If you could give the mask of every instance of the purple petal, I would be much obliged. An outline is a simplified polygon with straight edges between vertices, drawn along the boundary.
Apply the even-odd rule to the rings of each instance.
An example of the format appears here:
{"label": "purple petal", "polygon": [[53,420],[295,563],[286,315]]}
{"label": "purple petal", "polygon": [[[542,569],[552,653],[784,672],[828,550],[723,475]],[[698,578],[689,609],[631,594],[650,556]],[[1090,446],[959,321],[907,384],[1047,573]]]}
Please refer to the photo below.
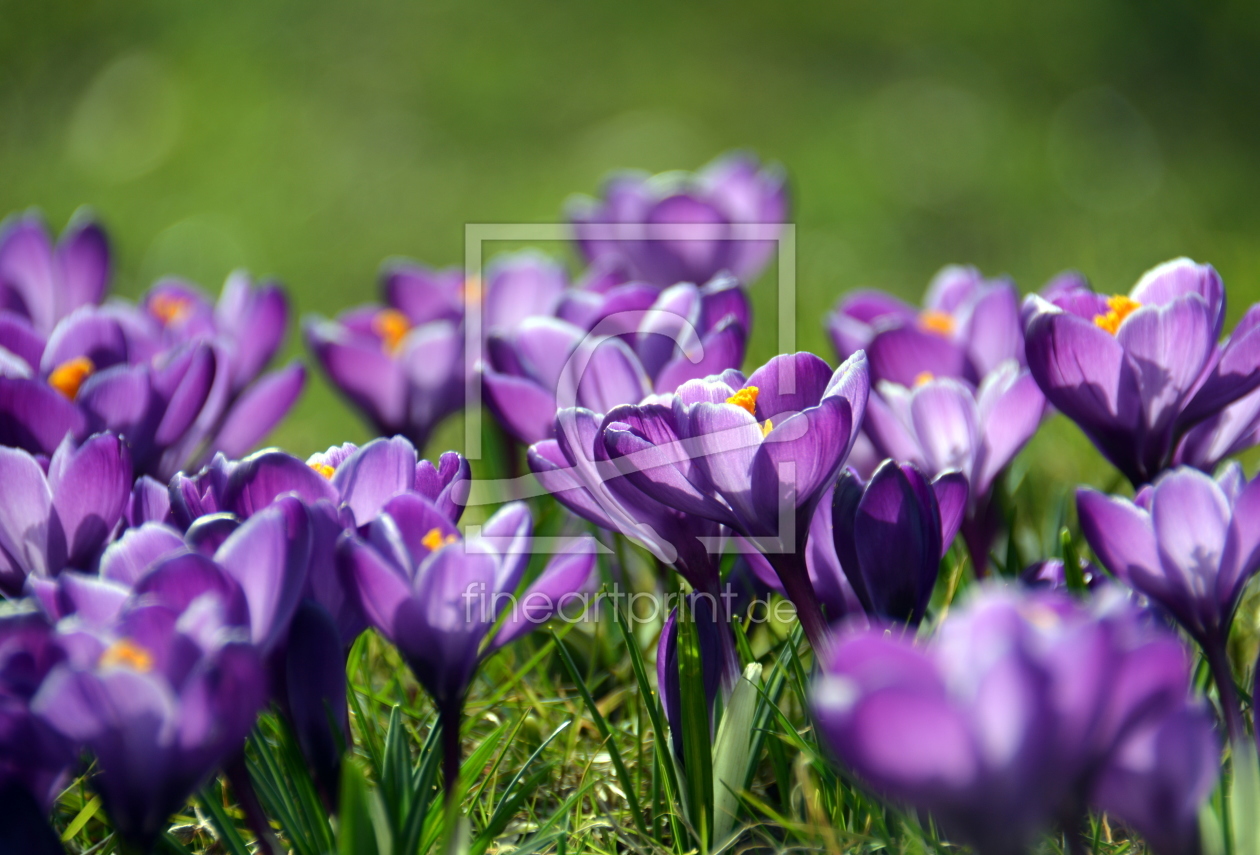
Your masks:
{"label": "purple petal", "polygon": [[1106,569],[1125,582],[1130,581],[1135,568],[1147,574],[1158,574],[1161,566],[1154,528],[1150,515],[1125,499],[1112,497],[1087,488],[1077,490],[1077,506],[1083,535]]}
{"label": "purple petal", "polygon": [[411,591],[408,581],[398,569],[383,559],[379,553],[356,536],[348,534],[342,537],[337,546],[338,568],[346,588],[353,596],[369,623],[391,641],[395,640],[395,618],[401,605],[411,597]]}
{"label": "purple petal", "polygon": [[31,449],[43,454],[52,454],[68,433],[77,438],[87,434],[88,424],[83,412],[61,394],[41,381],[6,377],[0,377],[0,444]]}
{"label": "purple petal", "polygon": [[776,356],[749,376],[746,386],[759,389],[756,401],[756,418],[761,421],[768,419],[777,420],[781,415],[799,412],[817,405],[828,389],[834,373],[824,360],[809,352],[799,352],[794,354]]}
{"label": "purple petal", "polygon": [[495,258],[487,265],[483,328],[488,330],[515,328],[525,318],[550,314],[569,282],[563,267],[554,260],[538,252],[527,251]]}
{"label": "purple petal", "polygon": [[211,451],[221,451],[230,458],[239,458],[261,442],[290,410],[304,389],[306,378],[305,367],[300,363],[294,362],[284,368],[265,375],[247,389],[233,405],[212,443]]}
{"label": "purple petal", "polygon": [[311,503],[323,499],[338,502],[338,492],[325,477],[297,458],[277,450],[263,450],[241,461],[230,474],[221,498],[223,510],[230,511],[244,520],[272,505],[278,497],[292,493]]}
{"label": "purple petal", "polygon": [[437,270],[424,265],[407,262],[397,262],[386,265],[382,272],[382,290],[387,304],[403,312],[413,326],[436,320],[457,320],[464,312],[464,299],[461,293],[464,283],[464,273],[462,269],[454,267]]}
{"label": "purple petal", "polygon": [[491,648],[498,649],[533,630],[566,605],[566,596],[579,592],[587,582],[595,565],[594,540],[567,547],[564,552],[552,558],[538,579],[521,595],[514,608],[492,641]]}
{"label": "purple petal", "polygon": [[20,590],[22,579],[30,573],[48,575],[61,569],[64,562],[64,551],[50,555],[53,497],[42,468],[32,456],[22,450],[0,447],[0,482],[4,485],[3,498],[0,502],[0,570],[5,586]]}
{"label": "purple petal", "polygon": [[980,426],[980,416],[972,391],[961,383],[950,379],[933,380],[915,391],[911,399],[910,410],[915,432],[922,446],[927,468],[933,475],[952,469],[968,473],[972,472],[976,457]]}
{"label": "purple petal", "polygon": [[118,540],[108,546],[102,556],[99,571],[102,578],[130,586],[138,582],[148,569],[159,561],[186,549],[184,540],[176,530],[160,523],[150,522],[129,530]]}
{"label": "purple petal", "polygon": [[1211,265],[1199,265],[1187,258],[1178,258],[1155,267],[1145,273],[1129,294],[1132,299],[1144,305],[1165,306],[1189,294],[1195,294],[1202,298],[1207,308],[1211,340],[1215,341],[1220,335],[1225,306],[1225,292],[1221,278]]}
{"label": "purple petal", "polygon": [[1161,306],[1142,307],[1127,317],[1115,336],[1134,368],[1148,429],[1157,433],[1165,429],[1177,413],[1214,353],[1215,341],[1207,306],[1197,295],[1191,294]]}
{"label": "purple petal", "polygon": [[59,322],[50,336],[39,363],[41,372],[46,375],[67,361],[79,357],[88,357],[96,370],[101,370],[127,360],[127,343],[122,329],[116,320],[103,312],[92,309],[83,309]]}
{"label": "purple petal", "polygon": [[341,501],[352,513],[357,525],[365,525],[378,513],[390,497],[415,488],[416,448],[405,437],[397,436],[390,438],[378,438],[363,446],[337,468],[331,484],[340,493]]}
{"label": "purple petal", "polygon": [[1020,320],[1018,293],[1010,283],[1002,283],[991,288],[974,304],[962,326],[963,340],[977,376],[983,378],[1007,359],[1014,359],[1022,363],[1024,359],[1023,346],[1023,326]]}
{"label": "purple petal", "polygon": [[104,298],[108,285],[111,263],[111,254],[107,236],[98,222],[77,215],[62,235],[55,252],[56,262],[60,268],[62,289],[58,297],[58,312],[62,317],[83,305],[99,304]]}
{"label": "purple petal", "polygon": [[482,372],[486,403],[498,422],[515,438],[523,444],[530,444],[544,440],[553,434],[557,406],[553,391],[545,388],[532,379],[502,374],[487,367]]}
{"label": "purple petal", "polygon": [[963,521],[968,504],[969,491],[967,479],[961,472],[949,471],[937,476],[931,483],[937,501],[940,514],[942,534],[942,543],[941,558],[947,552]]}
{"label": "purple petal", "polygon": [[706,335],[702,343],[702,354],[697,354],[697,361],[693,362],[690,357],[682,354],[664,366],[655,380],[654,387],[656,392],[666,394],[674,392],[678,387],[691,380],[719,374],[725,369],[736,367],[742,363],[745,351],[747,335],[745,327],[731,318]]}
{"label": "purple petal", "polygon": [[267,282],[255,288],[248,275],[238,271],[228,276],[214,311],[215,325],[232,339],[232,390],[239,391],[257,376],[272,358],[283,341],[288,322],[288,302],[283,290],[275,282]]}
{"label": "purple petal", "polygon": [[910,388],[925,375],[948,377],[966,377],[970,374],[966,351],[958,344],[939,334],[907,325],[879,332],[871,340],[866,348],[872,374],[878,380],[888,380]]}
{"label": "purple petal", "polygon": [[1024,370],[1020,370],[1012,359],[987,377],[977,393],[977,405],[983,438],[983,446],[973,478],[972,488],[977,498],[985,494],[999,472],[1005,467],[1033,436],[1040,424],[1045,407],[1045,399],[1031,374]]}
{"label": "purple petal", "polygon": [[32,321],[32,327],[45,334],[51,331],[57,319],[55,312],[58,286],[54,269],[52,241],[42,221],[36,214],[7,220],[0,234],[0,291],[8,289],[18,302],[15,308]]}
{"label": "purple petal", "polygon": [[53,505],[65,537],[68,563],[86,568],[119,522],[129,502],[132,482],[131,458],[127,447],[113,434],[100,434],[89,438],[76,451],[68,437],[55,453],[49,466],[48,483],[53,495]]}
{"label": "purple petal", "polygon": [[379,428],[397,430],[406,422],[407,388],[405,375],[399,361],[384,351],[381,344],[375,341],[357,342],[347,328],[335,322],[312,320],[307,322],[305,329],[308,346],[333,384],[357,407],[361,409]]}
{"label": "purple petal", "polygon": [[[249,607],[251,640],[265,652],[275,645],[286,631],[303,590],[309,555],[309,527],[304,507],[289,498],[253,516],[231,535],[215,554],[215,561],[242,586]],[[297,504],[298,513],[287,512],[286,501]]]}

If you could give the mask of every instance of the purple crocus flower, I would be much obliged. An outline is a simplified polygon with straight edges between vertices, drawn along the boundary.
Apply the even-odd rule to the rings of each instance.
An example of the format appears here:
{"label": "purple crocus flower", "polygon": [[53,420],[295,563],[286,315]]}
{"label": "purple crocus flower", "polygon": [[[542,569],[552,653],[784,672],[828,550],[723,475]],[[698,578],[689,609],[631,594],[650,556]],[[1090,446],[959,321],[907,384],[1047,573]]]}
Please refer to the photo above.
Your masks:
{"label": "purple crocus flower", "polygon": [[774,567],[813,645],[822,646],[826,627],[808,576],[806,550],[811,521],[821,497],[836,478],[860,425],[869,389],[865,356],[859,352],[834,371],[812,353],[777,356],[746,379],[736,371],[683,384],[674,395],[617,408],[608,414],[603,436],[609,455],[632,484],[651,497],[678,510],[720,522],[757,546]]}
{"label": "purple crocus flower", "polygon": [[930,482],[916,466],[888,460],[883,462],[866,485],[851,471],[842,472],[835,488],[832,513],[834,547],[844,573],[867,615],[890,621],[904,621],[916,627],[926,611],[944,555],[963,520],[967,502],[967,482],[960,472],[945,472]]}
{"label": "purple crocus flower", "polygon": [[0,588],[11,597],[20,593],[28,577],[51,577],[68,567],[89,570],[122,518],[131,494],[131,461],[127,447],[113,434],[93,435],[79,447],[67,435],[46,464],[21,449],[0,447],[0,482],[5,486],[0,494]]}
{"label": "purple crocus flower", "polygon": [[700,288],[683,282],[658,292],[634,283],[614,287],[602,294],[574,289],[559,304],[556,315],[529,317],[509,332],[492,332],[487,343],[487,359],[483,372],[487,403],[505,428],[519,441],[530,444],[553,436],[556,409],[574,405],[605,413],[618,404],[637,403],[652,393],[669,393],[688,380],[719,373],[742,363],[751,314],[745,290],[730,278],[718,278]]}
{"label": "purple crocus flower", "polygon": [[107,291],[111,270],[110,248],[104,230],[89,213],[81,211],[76,213],[55,246],[42,216],[34,212],[8,218],[0,227],[0,313],[12,313],[26,320],[37,335],[48,336],[60,321],[78,308],[99,303]]}
{"label": "purple crocus flower", "polygon": [[1060,289],[1052,302],[1032,294],[1025,305],[1028,366],[1051,404],[1077,423],[1105,456],[1136,486],[1148,483],[1170,464],[1174,450],[1188,429],[1260,386],[1260,311],[1252,311],[1228,340],[1218,345],[1225,312],[1225,290],[1214,268],[1182,258],[1147,271],[1128,295],[1102,296],[1085,287]]}
{"label": "purple crocus flower", "polygon": [[69,432],[80,440],[90,433],[108,430],[124,436],[131,449],[132,463],[137,472],[169,478],[189,456],[188,442],[199,433],[196,425],[217,406],[213,398],[217,365],[213,346],[203,339],[146,355],[145,346],[129,338],[126,316],[132,312],[113,308],[82,307],[60,322],[46,343],[16,316],[0,317],[0,442],[49,455]]}
{"label": "purple crocus flower", "polygon": [[286,498],[237,527],[210,556],[169,528],[153,522],[131,530],[105,552],[99,578],[68,572],[34,590],[41,605],[58,622],[57,639],[67,659],[49,673],[31,704],[32,710],[66,738],[93,751],[98,767],[93,781],[120,836],[142,851],[149,849],[168,818],[222,764],[240,756],[244,741],[269,693],[265,660],[281,647],[292,623],[305,577],[309,544],[297,499]]}
{"label": "purple crocus flower", "polygon": [[[565,597],[582,589],[594,566],[593,543],[583,543],[553,557],[539,577],[523,591],[518,601],[513,598],[529,561],[532,520],[524,503],[508,503],[486,522],[478,536],[463,540],[445,513],[415,493],[394,496],[368,526],[365,539],[351,532],[343,535],[337,546],[338,563],[347,587],[353,591],[370,623],[395,645],[438,708],[443,727],[447,794],[453,791],[459,767],[459,725],[464,698],[481,659],[539,626],[562,606]],[[488,644],[483,644],[507,599],[512,610]]]}
{"label": "purple crocus flower", "polygon": [[788,205],[786,182],[780,167],[762,167],[752,155],[737,153],[718,158],[695,174],[676,172],[652,176],[637,172],[620,172],[606,179],[600,200],[582,196],[569,201],[566,214],[572,224],[579,249],[588,262],[619,262],[627,266],[633,279],[665,288],[679,282],[705,282],[725,270],[749,284],[760,275],[774,251],[781,224],[786,221]]}
{"label": "purple crocus flower", "polygon": [[36,813],[46,812],[68,781],[68,771],[74,756],[73,747],[30,710],[30,702],[50,671],[64,659],[63,651],[55,642],[52,626],[41,613],[26,610],[0,616],[0,788],[7,792],[12,788],[21,789],[34,802]]}
{"label": "purple crocus flower", "polygon": [[1223,709],[1232,737],[1242,735],[1242,726],[1226,651],[1229,629],[1244,587],[1260,566],[1260,479],[1247,482],[1237,462],[1223,469],[1217,479],[1185,466],[1166,472],[1131,501],[1082,488],[1076,494],[1082,532],[1103,566],[1119,579],[1160,605],[1202,646],[1217,682]]}
{"label": "purple crocus flower", "polygon": [[187,449],[181,466],[197,468],[219,451],[233,458],[250,452],[278,423],[295,403],[305,384],[305,368],[296,361],[276,371],[263,373],[282,343],[288,324],[288,301],[280,285],[272,281],[255,286],[247,273],[238,270],[228,277],[217,303],[212,303],[197,287],[177,279],[161,280],[145,294],[137,313],[125,322],[133,355],[155,347],[159,353],[189,342],[208,341],[214,347],[216,372],[208,403],[182,444]]}
{"label": "purple crocus flower", "polygon": [[1173,457],[1173,463],[1177,465],[1190,465],[1206,472],[1213,472],[1222,460],[1260,444],[1260,388],[1245,395],[1189,429],[1178,445]]}
{"label": "purple crocus flower", "polygon": [[408,262],[387,263],[380,278],[384,305],[368,305],[349,310],[331,321],[316,316],[305,321],[306,343],[330,380],[381,435],[403,434],[422,449],[436,424],[462,407],[466,378],[464,363],[464,318],[466,301],[479,299],[477,285],[466,282],[460,269],[435,270]]}
{"label": "purple crocus flower", "polygon": [[1008,359],[1024,362],[1023,335],[1019,312],[1019,297],[1013,283],[1006,279],[987,280],[974,267],[949,266],[941,270],[929,285],[922,310],[884,292],[873,290],[856,291],[841,298],[826,322],[839,358],[844,359],[861,349],[866,351],[873,384],[886,380],[909,388],[926,376],[959,378],[976,385]]}
{"label": "purple crocus flower", "polygon": [[937,639],[924,649],[877,626],[840,635],[824,662],[813,696],[814,718],[824,741],[847,768],[881,795],[932,814],[945,832],[984,855],[1025,852],[1054,822],[1076,835],[1090,803],[1113,809],[1117,818],[1146,832],[1150,807],[1115,797],[1114,779],[1143,766],[1170,809],[1156,845],[1195,834],[1196,816],[1216,774],[1217,752],[1199,752],[1185,765],[1186,754],[1143,752],[1151,734],[1178,729],[1196,748],[1212,738],[1211,727],[1190,697],[1190,659],[1175,638],[1140,621],[1122,597],[1103,597],[1086,607],[1055,593],[1022,594],[990,587],[942,624]]}
{"label": "purple crocus flower", "polygon": [[952,469],[966,476],[970,494],[968,512],[962,530],[978,574],[985,573],[990,545],[998,524],[989,491],[1000,472],[1032,437],[1040,423],[1046,402],[1031,375],[1013,359],[1008,359],[984,377],[978,388],[965,380],[948,377],[924,377],[909,388],[887,380],[877,384],[866,411],[865,432],[882,456],[915,464],[923,473],[933,477]]}

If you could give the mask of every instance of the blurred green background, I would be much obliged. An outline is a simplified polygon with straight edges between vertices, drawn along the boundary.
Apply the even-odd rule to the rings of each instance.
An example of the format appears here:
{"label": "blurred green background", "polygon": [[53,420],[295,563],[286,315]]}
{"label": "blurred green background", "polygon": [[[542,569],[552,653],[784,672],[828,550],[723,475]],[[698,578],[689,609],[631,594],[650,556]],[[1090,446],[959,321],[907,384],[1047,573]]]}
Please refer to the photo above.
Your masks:
{"label": "blurred green background", "polygon": [[[552,222],[570,192],[593,192],[611,167],[694,168],[730,147],[745,147],[788,167],[798,228],[798,346],[831,356],[820,315],[847,288],[876,285],[916,300],[934,271],[947,262],[968,262],[1034,290],[1061,268],[1080,268],[1104,291],[1125,291],[1147,267],[1182,253],[1218,266],[1229,288],[1231,319],[1260,294],[1260,3],[1084,0],[1036,4],[955,2],[635,3],[343,2],[19,2],[0,0],[0,211],[40,206],[59,229],[80,203],[97,209],[117,243],[117,292],[135,296],[159,274],[183,274],[216,293],[226,272],[240,266],[287,282],[299,314],[330,313],[374,297],[376,267],[388,255],[407,255],[441,265],[461,262],[466,222]],[[317,376],[275,441],[302,455],[367,433]],[[1069,445],[1073,454],[1038,453],[1039,464],[1070,482],[1091,473],[1097,460],[1075,430],[1058,420],[1036,442]],[[759,319],[749,362],[761,362],[776,347],[772,276],[758,288]],[[460,425],[448,424],[434,444],[459,445]]]}

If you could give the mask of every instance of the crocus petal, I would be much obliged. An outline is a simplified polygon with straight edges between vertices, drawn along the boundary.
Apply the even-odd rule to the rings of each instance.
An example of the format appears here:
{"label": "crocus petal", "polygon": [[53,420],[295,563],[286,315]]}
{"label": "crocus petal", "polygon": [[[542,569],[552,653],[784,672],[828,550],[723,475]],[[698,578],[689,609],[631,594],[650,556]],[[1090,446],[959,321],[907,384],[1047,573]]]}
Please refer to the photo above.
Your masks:
{"label": "crocus petal", "polygon": [[411,596],[411,590],[408,581],[398,569],[386,561],[378,552],[356,536],[348,533],[339,540],[337,547],[338,568],[347,590],[351,592],[368,622],[392,642],[395,638],[395,618],[401,605]]}
{"label": "crocus petal", "polygon": [[931,492],[921,474],[911,466],[902,467],[888,460],[879,467],[868,485],[858,506],[854,524],[855,550],[874,613],[892,620],[916,623],[921,618],[937,575],[941,551],[940,516],[931,497],[926,505],[921,492]]}
{"label": "crocus petal", "polygon": [[29,449],[51,455],[68,432],[77,438],[87,434],[88,424],[83,412],[55,389],[38,380],[7,377],[0,377],[0,444]]}
{"label": "crocus petal", "polygon": [[1146,272],[1130,292],[1130,297],[1139,303],[1160,306],[1168,305],[1189,294],[1200,296],[1208,310],[1210,337],[1214,342],[1220,335],[1225,307],[1225,292],[1223,283],[1219,275],[1211,265],[1200,265],[1184,257],[1163,263]]}
{"label": "crocus petal", "polygon": [[1018,294],[1011,283],[1003,283],[987,290],[971,308],[964,323],[963,340],[977,377],[983,378],[1007,359],[1014,359],[1022,363],[1024,358]]}
{"label": "crocus petal", "polygon": [[[215,554],[215,561],[242,586],[249,609],[251,640],[265,652],[275,644],[287,629],[303,589],[309,554],[309,527],[305,510],[295,499],[287,499],[253,516],[231,535]],[[296,504],[297,514],[285,503]]]}
{"label": "crocus petal", "polygon": [[53,495],[53,503],[67,546],[67,563],[86,568],[121,519],[130,498],[132,475],[131,457],[126,446],[113,434],[99,434],[88,439],[76,451],[69,437],[59,448],[50,462],[48,479]]}
{"label": "crocus petal", "polygon": [[934,474],[953,469],[971,473],[978,449],[980,417],[972,392],[960,382],[948,379],[929,382],[915,391],[911,400],[911,416],[916,434],[922,446],[928,470]]}
{"label": "crocus petal", "polygon": [[337,467],[331,485],[340,493],[342,502],[353,514],[357,525],[364,525],[376,515],[389,498],[401,492],[413,489],[415,484],[416,449],[405,437],[397,436],[390,438],[378,438],[361,447],[358,451]]}
{"label": "crocus petal", "polygon": [[303,391],[306,379],[305,367],[300,363],[294,362],[284,368],[265,375],[247,389],[233,405],[212,442],[211,451],[221,451],[230,458],[238,458],[247,453],[262,441],[289,411]]}
{"label": "crocus petal", "polygon": [[1197,295],[1191,294],[1161,306],[1145,306],[1129,315],[1121,325],[1116,336],[1134,370],[1142,400],[1147,429],[1154,433],[1165,431],[1213,355],[1215,342],[1208,305]]}
{"label": "crocus petal", "polygon": [[492,649],[498,649],[541,625],[566,604],[566,596],[578,592],[586,583],[595,565],[594,540],[589,540],[570,547],[550,561],[538,579],[521,595],[512,613],[501,627],[491,643]]}
{"label": "crocus petal", "polygon": [[95,369],[100,370],[127,360],[127,343],[120,325],[115,319],[103,312],[85,308],[69,316],[59,323],[50,336],[40,360],[40,372],[47,375],[61,365],[77,357],[86,357],[90,359]]}
{"label": "crocus petal", "polygon": [[758,388],[756,403],[756,418],[761,421],[768,419],[777,420],[782,414],[795,413],[817,405],[828,388],[834,373],[825,361],[812,353],[799,352],[794,354],[776,356],[749,376],[746,386]]}
{"label": "crocus petal", "polygon": [[232,338],[232,390],[241,390],[258,375],[271,359],[283,340],[288,320],[288,302],[283,289],[273,282],[264,283],[255,289],[248,275],[237,270],[227,277],[214,311],[216,325]]}
{"label": "crocus petal", "polygon": [[848,401],[838,396],[829,396],[817,406],[788,417],[774,427],[761,444],[752,467],[752,493],[761,523],[777,531],[781,507],[804,508],[812,515],[814,502],[834,479],[843,462],[843,455],[851,444],[853,417]]}
{"label": "crocus petal", "polygon": [[61,533],[51,531],[53,497],[42,468],[32,456],[22,450],[0,447],[0,481],[4,486],[3,500],[0,504],[0,554],[6,586],[14,584],[20,590],[22,577],[30,573],[47,574],[61,569],[65,551],[58,555],[49,555],[50,538]]}
{"label": "crocus petal", "polygon": [[872,373],[877,380],[886,380],[910,387],[924,374],[945,377],[962,377],[972,379],[966,352],[963,347],[944,336],[912,326],[906,325],[878,332],[866,347]]}
{"label": "crocus petal", "polygon": [[[242,460],[231,472],[221,498],[223,510],[230,511],[243,519],[265,510],[280,496],[292,493],[311,503],[324,499],[334,502],[338,502],[338,493],[328,480],[299,459],[278,450],[264,450]],[[204,513],[216,510],[203,508]]]}
{"label": "crocus petal", "polygon": [[1154,529],[1150,515],[1124,499],[1109,496],[1087,488],[1077,490],[1077,505],[1082,531],[1087,541],[1105,567],[1119,579],[1130,581],[1134,567],[1149,574],[1159,573],[1161,567]]}
{"label": "crocus petal", "polygon": [[977,405],[983,436],[983,444],[976,469],[973,473],[972,490],[977,497],[985,494],[995,478],[1033,436],[1040,424],[1045,407],[1045,399],[1031,374],[1018,368],[1014,360],[1009,360],[986,377],[976,395]]}
{"label": "crocus petal", "polygon": [[486,367],[482,371],[486,403],[498,422],[520,442],[530,444],[544,440],[553,434],[555,414],[557,407],[554,391],[545,388],[532,379],[503,374]]}
{"label": "crocus petal", "polygon": [[115,581],[129,586],[134,585],[148,568],[164,558],[185,550],[184,540],[177,531],[163,524],[150,522],[129,530],[118,540],[108,546],[102,556],[100,563],[100,574],[103,579]]}
{"label": "crocus petal", "polygon": [[20,311],[31,319],[33,328],[46,334],[51,331],[56,321],[55,304],[58,287],[54,270],[52,241],[41,219],[35,214],[7,220],[0,234],[0,287],[10,289],[17,298]]}
{"label": "crocus petal", "polygon": [[300,747],[311,766],[317,781],[326,792],[334,791],[338,784],[341,755],[348,740],[347,684],[342,642],[335,622],[325,609],[311,600],[303,600],[294,615],[287,644],[285,685],[287,689],[287,709]]}
{"label": "crocus petal", "polygon": [[968,481],[962,473],[955,471],[950,471],[941,474],[931,482],[940,513],[942,536],[941,558],[947,552],[965,517],[969,496]]}
{"label": "crocus petal", "polygon": [[349,330],[335,322],[314,319],[306,321],[305,332],[308,346],[333,384],[358,408],[365,412],[378,428],[394,432],[405,423],[407,401],[407,387],[405,374],[399,361],[384,350],[380,342],[356,340]]}

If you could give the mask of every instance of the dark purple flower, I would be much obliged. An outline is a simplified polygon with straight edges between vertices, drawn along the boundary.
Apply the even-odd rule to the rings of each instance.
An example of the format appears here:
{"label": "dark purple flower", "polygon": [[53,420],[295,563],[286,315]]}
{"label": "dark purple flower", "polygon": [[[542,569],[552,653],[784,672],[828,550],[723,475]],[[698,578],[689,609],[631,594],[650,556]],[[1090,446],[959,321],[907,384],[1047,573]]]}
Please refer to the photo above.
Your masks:
{"label": "dark purple flower", "polygon": [[99,303],[108,289],[111,264],[109,243],[103,229],[88,212],[80,211],[74,217],[55,245],[41,216],[34,212],[8,218],[0,227],[0,312],[11,312],[28,321],[35,332],[42,336],[48,336],[60,321],[78,308]]}
{"label": "dark purple flower", "polygon": [[723,660],[734,658],[734,641],[722,637],[730,634],[727,617],[720,615],[724,607],[711,595],[688,594],[685,614],[676,607],[671,611],[662,628],[657,649],[658,692],[669,728],[674,757],[680,764],[684,763],[684,746],[682,706],[678,649],[679,620],[694,622],[697,630],[702,678],[709,714],[709,742],[712,741],[712,717],[715,700],[726,675],[739,667]]}
{"label": "dark purple flower", "polygon": [[89,570],[122,518],[131,494],[131,462],[127,447],[113,434],[98,434],[78,446],[67,436],[44,467],[39,460],[21,449],[0,447],[0,585],[9,596],[20,593],[28,577],[52,577],[67,567]]}
{"label": "dark purple flower", "polygon": [[1209,473],[1213,472],[1222,460],[1260,444],[1260,388],[1248,393],[1188,430],[1178,445],[1173,457],[1173,463],[1179,465],[1190,465]]}
{"label": "dark purple flower", "polygon": [[67,660],[50,671],[32,702],[32,710],[66,738],[91,750],[97,764],[93,781],[120,837],[147,852],[173,812],[222,765],[239,754],[269,691],[264,659],[288,631],[304,579],[307,545],[294,529],[302,517],[294,515],[291,498],[243,523],[211,557],[178,545],[178,534],[154,522],[130,531],[103,562],[101,579],[68,573],[59,578],[53,600],[63,611],[57,638]]}
{"label": "dark purple flower", "polygon": [[753,156],[738,153],[722,156],[694,174],[669,173],[653,176],[636,172],[620,172],[606,179],[600,199],[577,197],[566,206],[579,248],[588,262],[617,262],[627,265],[632,278],[665,288],[679,282],[705,282],[725,270],[747,284],[756,280],[774,253],[781,223],[786,222],[788,203],[784,174],[779,167],[762,167]]}
{"label": "dark purple flower", "polygon": [[1061,289],[1052,303],[1033,294],[1025,305],[1028,366],[1051,404],[1077,423],[1098,448],[1136,487],[1151,481],[1170,464],[1175,447],[1188,429],[1260,386],[1260,310],[1250,311],[1229,339],[1219,345],[1225,309],[1225,289],[1215,269],[1183,258],[1168,262],[1147,272],[1128,295],[1102,296],[1084,287]]}
{"label": "dark purple flower", "polygon": [[866,350],[873,385],[886,380],[909,388],[926,376],[959,378],[977,385],[1009,358],[1024,363],[1023,333],[1019,313],[1019,297],[1013,283],[1005,279],[987,280],[973,267],[949,266],[940,271],[929,286],[922,310],[881,291],[858,291],[842,297],[826,322],[834,345],[841,360],[860,350]]}
{"label": "dark purple flower", "polygon": [[930,482],[917,467],[888,460],[880,466],[866,485],[853,472],[843,471],[835,488],[832,513],[834,546],[845,575],[868,616],[917,626],[923,617],[934,588],[941,561],[963,519],[967,503],[967,480],[958,472],[945,472]]}
{"label": "dark purple flower", "polygon": [[1185,765],[1172,753],[1153,758],[1141,748],[1150,730],[1161,731],[1202,712],[1190,698],[1190,658],[1175,638],[1139,621],[1122,597],[1103,597],[1085,607],[1055,593],[1017,594],[1011,590],[987,589],[962,610],[955,610],[926,650],[879,627],[843,634],[827,656],[813,696],[814,719],[826,744],[858,778],[884,796],[932,814],[946,833],[984,855],[1024,852],[1055,822],[1076,834],[1089,804],[1117,808],[1118,815],[1140,828],[1142,816],[1107,798],[1112,791],[1111,778],[1138,763],[1153,775],[1151,789],[1162,789],[1181,831],[1195,828],[1197,811],[1211,785],[1204,789],[1205,766],[1200,762],[1193,778],[1176,782]]}
{"label": "dark purple flower", "polygon": [[684,512],[723,523],[758,547],[775,568],[813,643],[821,646],[826,631],[808,576],[806,550],[811,520],[821,497],[833,483],[852,444],[865,409],[869,387],[864,354],[858,353],[834,371],[816,355],[800,353],[775,357],[746,380],[736,371],[683,384],[674,395],[617,408],[608,414],[603,438],[610,456],[630,482],[655,500]]}
{"label": "dark purple flower", "polygon": [[46,812],[68,781],[69,767],[74,758],[73,746],[30,711],[30,703],[49,672],[65,658],[62,649],[55,643],[52,627],[43,615],[32,611],[21,611],[0,616],[0,788],[16,787],[26,792],[35,803],[37,812]]}
{"label": "dark purple flower", "polygon": [[418,447],[422,448],[436,424],[462,407],[466,381],[464,327],[465,301],[478,299],[475,286],[465,282],[462,271],[455,268],[435,270],[416,264],[400,262],[388,264],[382,271],[381,286],[384,305],[368,305],[349,310],[331,321],[315,317],[304,322],[306,343],[330,380],[382,435],[406,435]]}
{"label": "dark purple flower", "polygon": [[553,436],[556,409],[575,406],[606,413],[618,404],[637,403],[652,393],[670,393],[683,383],[740,366],[751,316],[747,296],[737,282],[720,277],[699,288],[689,283],[677,284],[658,293],[635,283],[614,287],[603,293],[572,289],[558,305],[556,314],[528,317],[508,332],[492,332],[487,343],[484,376],[487,403],[500,421],[520,442],[533,443]]}

